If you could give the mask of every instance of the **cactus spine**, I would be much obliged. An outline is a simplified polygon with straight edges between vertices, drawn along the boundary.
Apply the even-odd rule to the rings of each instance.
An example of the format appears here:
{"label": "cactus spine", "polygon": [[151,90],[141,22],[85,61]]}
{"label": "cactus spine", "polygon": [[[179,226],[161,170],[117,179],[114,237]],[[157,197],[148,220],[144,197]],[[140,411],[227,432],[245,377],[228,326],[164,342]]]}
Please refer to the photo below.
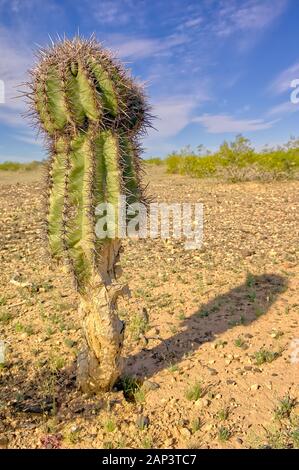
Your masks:
{"label": "cactus spine", "polygon": [[78,37],[72,40],[59,41],[48,49],[40,51],[38,64],[31,72],[30,97],[34,113],[47,138],[50,156],[48,161],[47,182],[47,233],[50,251],[53,258],[66,260],[74,279],[80,298],[80,310],[83,320],[83,328],[86,347],[79,356],[77,378],[79,386],[85,391],[107,390],[112,387],[120,373],[120,354],[123,341],[123,323],[118,319],[116,311],[116,300],[122,289],[116,282],[121,241],[116,237],[97,238],[95,231],[95,209],[99,203],[109,202],[117,209],[120,195],[125,195],[128,204],[139,201],[145,202],[144,189],[141,182],[141,169],[138,140],[148,123],[148,110],[142,90],[129,76],[119,63],[93,39],[85,40]]}

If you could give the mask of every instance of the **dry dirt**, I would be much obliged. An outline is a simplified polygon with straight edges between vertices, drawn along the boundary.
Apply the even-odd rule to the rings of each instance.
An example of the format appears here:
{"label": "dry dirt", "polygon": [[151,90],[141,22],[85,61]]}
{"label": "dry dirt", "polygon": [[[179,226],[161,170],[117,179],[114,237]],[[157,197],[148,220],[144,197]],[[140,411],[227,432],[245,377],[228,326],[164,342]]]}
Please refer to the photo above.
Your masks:
{"label": "dry dirt", "polygon": [[182,242],[171,240],[155,240],[125,241],[122,258],[123,280],[131,285],[132,297],[120,304],[120,314],[127,322],[124,356],[125,395],[121,389],[96,397],[83,396],[75,388],[75,359],[80,346],[80,323],[77,312],[77,298],[71,287],[71,280],[63,269],[48,266],[43,254],[40,174],[0,174],[0,254],[1,258],[0,339],[6,343],[6,359],[0,370],[0,446],[11,448],[117,448],[180,448],[299,447],[299,395],[298,391],[299,365],[298,224],[299,182],[225,184],[167,175],[159,168],[149,169],[150,192],[161,202],[204,202],[204,246],[200,250],[186,251]]}

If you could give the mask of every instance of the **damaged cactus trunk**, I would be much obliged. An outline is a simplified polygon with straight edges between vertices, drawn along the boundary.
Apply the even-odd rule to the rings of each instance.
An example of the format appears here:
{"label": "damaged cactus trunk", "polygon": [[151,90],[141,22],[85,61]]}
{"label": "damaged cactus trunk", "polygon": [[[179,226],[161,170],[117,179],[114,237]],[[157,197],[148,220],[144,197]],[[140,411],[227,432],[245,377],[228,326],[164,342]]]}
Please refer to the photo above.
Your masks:
{"label": "damaged cactus trunk", "polygon": [[[84,347],[78,358],[77,381],[80,388],[86,392],[111,389],[121,373],[121,353],[125,324],[117,317],[117,298],[125,292],[126,288],[118,283],[121,244],[118,217],[119,201],[125,199],[127,205],[138,202],[146,204],[145,192],[141,180],[142,168],[141,164],[139,139],[149,123],[148,107],[142,90],[115,59],[94,40],[76,39],[60,41],[48,49],[40,51],[38,64],[31,72],[30,92],[26,95],[30,98],[33,113],[46,137],[49,150],[47,173],[46,229],[50,254],[57,261],[65,261],[72,275],[79,295]],[[115,217],[107,221],[105,234],[96,233],[96,208],[107,204],[114,209]]]}

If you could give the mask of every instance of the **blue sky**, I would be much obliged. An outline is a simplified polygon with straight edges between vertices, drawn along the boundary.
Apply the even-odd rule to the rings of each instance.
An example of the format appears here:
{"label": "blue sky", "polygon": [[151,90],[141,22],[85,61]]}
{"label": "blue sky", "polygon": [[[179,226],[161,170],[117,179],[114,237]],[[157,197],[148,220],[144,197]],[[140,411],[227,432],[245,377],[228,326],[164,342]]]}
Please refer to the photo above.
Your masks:
{"label": "blue sky", "polygon": [[145,156],[163,156],[188,144],[194,147],[201,144],[213,150],[225,139],[231,140],[239,132],[250,138],[258,148],[266,144],[275,145],[287,141],[290,135],[299,135],[298,117],[299,105],[290,103],[290,82],[299,77],[299,0],[67,0],[0,0],[0,78],[5,84],[5,103],[0,104],[0,161],[11,160],[28,161],[45,157],[41,140],[22,116],[24,105],[22,100],[14,98],[18,84],[26,80],[26,71],[34,62],[34,48],[49,43],[49,34],[55,39],[56,33],[72,37],[79,30],[82,35],[89,36],[94,32],[100,41],[115,52],[131,69],[134,76],[145,83],[156,118],[154,124],[156,131],[151,130],[144,142],[146,149]]}

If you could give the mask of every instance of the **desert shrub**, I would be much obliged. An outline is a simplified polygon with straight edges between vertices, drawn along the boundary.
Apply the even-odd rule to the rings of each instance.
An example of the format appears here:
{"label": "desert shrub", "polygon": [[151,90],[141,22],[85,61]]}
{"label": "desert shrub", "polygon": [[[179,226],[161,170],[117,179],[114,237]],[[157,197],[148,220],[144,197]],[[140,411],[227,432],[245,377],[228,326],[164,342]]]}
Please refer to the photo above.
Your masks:
{"label": "desert shrub", "polygon": [[0,163],[0,171],[18,171],[22,170],[25,171],[29,171],[37,169],[38,167],[42,165],[42,162],[34,161],[27,163],[14,162],[10,161],[5,161],[7,162]]}
{"label": "desert shrub", "polygon": [[158,157],[154,157],[144,160],[145,163],[151,165],[155,165],[160,166],[164,164],[162,163],[164,163],[162,159]]}
{"label": "desert shrub", "polygon": [[261,180],[262,181],[269,181],[281,179],[285,179],[298,178],[299,172],[299,142],[295,140],[286,144],[282,147],[275,149],[267,149],[258,153],[252,148],[249,140],[240,135],[232,143],[224,142],[220,147],[218,151],[213,154],[204,156],[198,156],[194,154],[186,155],[185,149],[179,153],[172,153],[165,160],[168,173],[186,175],[199,178],[212,177],[222,180],[232,182]]}

